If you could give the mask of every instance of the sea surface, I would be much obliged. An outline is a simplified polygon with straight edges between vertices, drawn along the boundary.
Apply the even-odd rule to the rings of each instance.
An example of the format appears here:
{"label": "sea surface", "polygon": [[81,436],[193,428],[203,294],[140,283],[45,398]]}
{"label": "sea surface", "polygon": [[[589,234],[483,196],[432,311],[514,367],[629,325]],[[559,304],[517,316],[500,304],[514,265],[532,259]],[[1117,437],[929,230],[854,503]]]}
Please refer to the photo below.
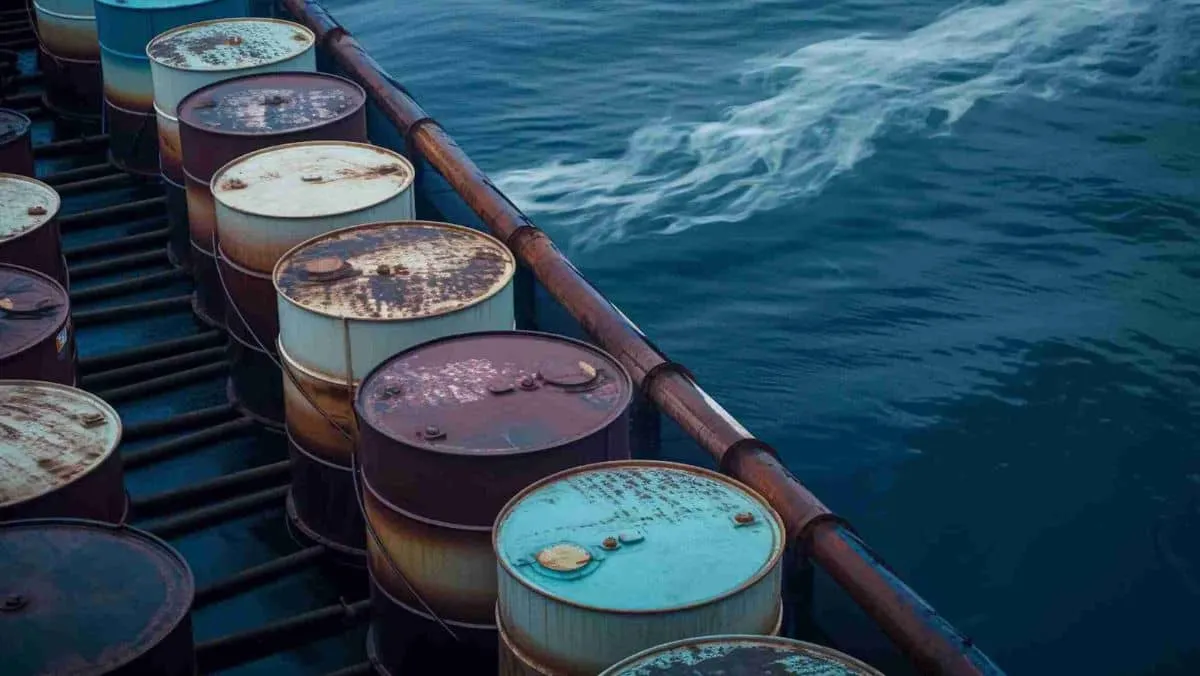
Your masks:
{"label": "sea surface", "polygon": [[[583,272],[747,427],[776,448],[799,477],[858,530],[898,573],[1011,674],[1200,674],[1200,200],[1200,0],[809,1],[799,0],[445,0],[403,3],[338,0],[329,7],[515,201],[562,245]],[[831,643],[884,665],[893,665],[880,637],[835,588],[821,585],[814,613]]]}

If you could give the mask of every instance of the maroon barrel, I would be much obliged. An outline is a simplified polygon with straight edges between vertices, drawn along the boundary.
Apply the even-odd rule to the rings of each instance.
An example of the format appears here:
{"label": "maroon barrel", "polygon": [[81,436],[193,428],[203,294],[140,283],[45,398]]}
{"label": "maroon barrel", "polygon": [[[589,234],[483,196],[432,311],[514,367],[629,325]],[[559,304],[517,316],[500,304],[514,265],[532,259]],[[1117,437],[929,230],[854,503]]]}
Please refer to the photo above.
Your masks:
{"label": "maroon barrel", "polygon": [[18,111],[0,108],[0,173],[8,173],[31,177],[35,175],[35,168],[31,135],[31,119]]}
{"label": "maroon barrel", "polygon": [[0,264],[0,379],[27,380],[39,380],[74,386],[76,382],[76,349],[70,317],[69,297],[64,288],[50,277],[30,269],[8,264]]}
{"label": "maroon barrel", "polygon": [[[565,469],[629,456],[629,410],[633,392],[632,380],[620,363],[596,347],[558,335],[523,331],[489,331],[452,336],[420,344],[382,363],[363,380],[355,404],[367,523],[380,537],[383,547],[368,537],[368,564],[379,618],[395,614],[395,604],[413,614],[430,616],[425,604],[443,620],[462,631],[495,641],[496,564],[491,542],[491,526],[505,504],[530,483]],[[373,651],[384,666],[391,668],[404,659],[390,647],[403,642],[399,627],[379,621],[372,627]],[[424,604],[410,593],[409,584],[419,592]],[[403,573],[408,585],[395,573],[392,564]]]}
{"label": "maroon barrel", "polygon": [[[250,337],[243,320],[229,312],[217,267],[218,248],[213,245],[216,226],[213,199],[209,184],[213,174],[225,164],[252,151],[288,143],[321,140],[366,142],[365,92],[357,84],[338,76],[309,72],[285,72],[248,75],[214,83],[192,92],[180,102],[178,110],[188,232],[173,232],[172,247],[180,259],[179,249],[186,248],[196,282],[196,304],[199,314],[227,327],[246,349],[260,350]],[[270,275],[227,263],[221,271],[227,286],[233,286],[246,297],[259,296],[266,314],[246,316],[266,346],[272,346],[278,329],[274,317],[274,290]]]}
{"label": "maroon barrel", "polygon": [[67,289],[68,285],[67,267],[62,250],[58,215],[62,200],[53,188],[35,179],[14,174],[0,174],[0,262],[25,266],[51,276]]}
{"label": "maroon barrel", "polygon": [[35,519],[0,523],[0,645],[7,647],[1,672],[9,676],[38,674],[128,676],[195,676],[196,666],[190,614],[195,590],[192,573],[183,557],[157,537],[134,528],[78,519]]}
{"label": "maroon barrel", "polygon": [[116,523],[125,521],[128,503],[123,483],[121,459],[116,450],[121,438],[122,424],[117,412],[99,397],[69,386],[39,381],[0,380],[0,426],[5,432],[0,438],[0,521],[49,517],[76,517]]}

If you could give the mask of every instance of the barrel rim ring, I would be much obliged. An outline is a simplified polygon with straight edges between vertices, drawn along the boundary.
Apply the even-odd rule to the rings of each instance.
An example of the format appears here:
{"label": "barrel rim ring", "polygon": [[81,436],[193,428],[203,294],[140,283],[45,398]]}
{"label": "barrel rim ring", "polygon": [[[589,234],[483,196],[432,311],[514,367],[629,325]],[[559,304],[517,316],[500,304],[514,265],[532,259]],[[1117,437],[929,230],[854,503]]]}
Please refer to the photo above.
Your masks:
{"label": "barrel rim ring", "polygon": [[[215,171],[207,183],[215,203],[231,211],[257,217],[291,222],[318,219],[324,219],[358,213],[378,206],[414,191],[416,171],[414,165],[403,155],[391,149],[366,142],[331,140],[302,141],[268,146],[233,158]],[[400,187],[390,195],[371,203],[339,211],[301,216],[282,216],[235,207],[228,204],[220,198],[216,186],[219,178],[235,166],[257,156],[283,150],[313,146],[347,146],[375,151],[381,154],[389,154],[403,166],[407,173],[406,179]],[[311,239],[336,231],[327,231]],[[292,252],[290,248],[280,259]]]}
{"label": "barrel rim ring", "polygon": [[126,4],[121,4],[120,0],[94,0],[94,4],[99,4],[113,9],[124,10],[128,10],[135,14],[141,15],[159,10],[165,10],[184,9],[201,5],[210,4],[213,0],[173,0],[169,3],[163,3],[162,5],[154,7],[131,7]]}
{"label": "barrel rim ring", "polygon": [[[507,330],[486,330],[452,334],[427,340],[395,353],[367,372],[360,381],[358,389],[354,396],[354,413],[360,428],[367,427],[394,442],[443,456],[472,457],[484,463],[490,458],[507,458],[539,453],[563,447],[608,430],[611,425],[622,416],[629,413],[636,392],[634,383],[628,371],[617,359],[600,348],[578,339],[548,332],[517,329]],[[560,439],[552,443],[529,448],[511,449],[489,449],[485,451],[469,451],[429,444],[423,440],[399,439],[371,424],[362,413],[360,404],[368,383],[380,371],[397,360],[438,344],[461,340],[482,338],[490,336],[502,336],[540,338],[570,344],[589,352],[615,367],[619,378],[623,380],[622,405],[613,407],[600,424],[593,429]]]}
{"label": "barrel rim ring", "polygon": [[0,502],[0,509],[12,508],[37,499],[76,483],[97,470],[116,455],[122,439],[124,430],[123,422],[115,408],[102,398],[82,388],[46,381],[23,379],[15,380],[0,380],[0,390],[9,387],[32,386],[40,388],[66,391],[75,396],[87,400],[102,410],[110,420],[115,421],[115,442],[94,462],[85,470],[63,483],[57,484],[36,494],[5,502]]}
{"label": "barrel rim ring", "polygon": [[0,106],[0,114],[12,117],[24,123],[23,129],[7,138],[0,138],[0,148],[22,140],[27,138],[32,143],[31,133],[33,126],[33,120],[20,111],[15,109]]}
{"label": "barrel rim ring", "polygon": [[0,522],[0,534],[7,528],[38,528],[47,526],[74,527],[85,530],[102,531],[118,531],[127,537],[147,542],[162,553],[165,559],[169,559],[178,565],[183,592],[179,601],[187,601],[178,605],[184,609],[173,622],[156,636],[156,641],[152,643],[148,642],[141,651],[130,654],[126,660],[118,664],[109,666],[109,670],[123,667],[146,654],[159,645],[166,637],[170,636],[184,623],[189,621],[194,607],[196,587],[194,573],[184,555],[164,539],[147,530],[124,523],[117,524],[95,520],[66,517],[48,517]]}
{"label": "barrel rim ring", "polygon": [[729,634],[714,634],[681,639],[660,644],[637,652],[610,666],[597,676],[620,676],[622,669],[638,666],[640,662],[655,656],[660,656],[681,648],[694,647],[698,648],[714,643],[740,643],[766,645],[774,647],[790,648],[804,654],[814,654],[819,658],[828,658],[832,663],[853,668],[861,672],[860,676],[884,676],[883,673],[856,657],[823,645],[777,635]]}
{"label": "barrel rim ring", "polygon": [[0,263],[0,269],[8,268],[17,270],[23,274],[28,274],[41,277],[50,282],[60,291],[67,307],[63,320],[53,325],[53,328],[38,336],[34,341],[24,346],[15,348],[7,352],[0,351],[0,364],[32,346],[42,342],[59,331],[65,326],[69,326],[72,322],[69,293],[56,279],[40,271],[9,263]]}
{"label": "barrel rim ring", "polygon": [[[397,599],[381,584],[370,568],[369,564],[370,558],[368,554],[368,565],[367,569],[368,583],[387,598],[387,600],[406,611],[418,616],[427,621],[432,622],[437,621],[433,616],[422,610],[417,609]],[[495,631],[497,626],[465,622],[441,617],[440,620],[450,626],[470,631]]]}
{"label": "barrel rim ring", "polygon": [[[179,72],[223,73],[275,65],[300,56],[316,48],[316,34],[306,26],[296,22],[270,17],[231,17],[227,18],[204,20],[175,27],[157,35],[146,44],[145,52],[152,65]],[[227,68],[207,69],[201,70],[190,68],[183,68],[165,63],[155,58],[149,49],[157,43],[183,31],[218,23],[272,23],[286,25],[303,33],[308,39],[305,48],[273,60]]]}
{"label": "barrel rim ring", "polygon": [[[672,461],[627,459],[601,462],[569,468],[535,481],[511,498],[499,512],[493,524],[492,533],[493,552],[499,565],[509,577],[522,586],[543,598],[584,610],[615,615],[629,615],[648,616],[668,614],[707,606],[720,601],[729,599],[758,584],[780,568],[788,540],[786,526],[778,513],[764,497],[752,488],[736,479],[705,468]],[[685,471],[701,475],[741,490],[753,500],[758,502],[764,513],[770,517],[775,528],[776,540],[770,556],[760,569],[733,588],[707,598],[675,606],[649,609],[616,609],[584,604],[538,587],[514,570],[511,564],[501,553],[498,541],[502,524],[519,502],[542,488],[570,476],[587,472],[596,472],[622,466],[647,467]]]}
{"label": "barrel rim ring", "polygon": [[[337,80],[352,86],[360,95],[360,105],[327,120],[323,120],[306,126],[263,132],[233,131],[219,130],[217,133],[193,123],[186,118],[176,116],[180,126],[217,136],[267,138],[304,132],[319,128],[345,120],[360,112],[365,113],[369,98],[364,88],[354,81],[339,75],[317,71],[288,70],[253,73],[249,73],[210,83],[185,95],[177,106],[177,110],[181,109],[188,100],[210,90],[241,80],[256,78],[266,78],[284,75],[304,75],[324,79]],[[277,148],[287,144],[270,145],[270,148]]]}
{"label": "barrel rim ring", "polygon": [[222,261],[237,273],[256,279],[268,281],[272,279],[270,273],[254,270],[230,258],[223,250],[220,240],[219,223],[217,225],[217,243],[214,258],[218,261],[218,265]]}
{"label": "barrel rim ring", "polygon": [[[398,506],[383,496],[379,492],[364,473],[362,477],[362,483],[365,489],[364,494],[364,504],[368,492],[373,500],[378,501],[383,506],[401,516],[429,527],[461,532],[484,534],[491,532],[492,527],[443,521],[420,515]],[[363,519],[367,519],[366,509],[364,509]]]}
{"label": "barrel rim ring", "polygon": [[[0,236],[0,244],[6,244],[14,242],[39,231],[44,227],[52,225],[59,217],[62,207],[62,197],[55,188],[36,178],[17,174],[0,172],[0,181],[15,179],[20,182],[31,183],[43,189],[53,196],[54,206],[45,221],[35,227],[24,230],[17,234],[10,237]],[[0,145],[7,145],[7,141]]]}
{"label": "barrel rim ring", "polygon": [[[281,298],[301,311],[316,315],[339,320],[367,323],[396,323],[422,321],[466,311],[491,299],[506,289],[512,289],[518,264],[514,254],[503,243],[488,233],[466,226],[444,222],[415,219],[376,221],[348,226],[325,232],[303,241],[294,246],[281,255],[272,272],[272,284],[275,289],[277,299]],[[489,241],[503,254],[511,265],[503,284],[499,284],[492,290],[461,305],[438,312],[403,318],[366,317],[337,314],[305,306],[291,298],[279,288],[280,267],[301,249],[323,239],[346,232],[359,229],[377,228],[389,225],[420,225],[462,231]]]}
{"label": "barrel rim ring", "polygon": [[78,20],[82,22],[95,22],[95,15],[90,15],[70,14],[48,9],[36,0],[32,0],[32,7],[35,14],[40,13],[57,18],[72,20]]}
{"label": "barrel rim ring", "polygon": [[[327,374],[297,362],[286,350],[283,344],[281,335],[277,335],[275,341],[277,352],[281,358],[281,362],[290,368],[299,371],[304,375],[332,386],[347,387],[356,387],[355,383],[348,383],[340,377]],[[284,361],[283,357],[286,357],[286,361]]]}

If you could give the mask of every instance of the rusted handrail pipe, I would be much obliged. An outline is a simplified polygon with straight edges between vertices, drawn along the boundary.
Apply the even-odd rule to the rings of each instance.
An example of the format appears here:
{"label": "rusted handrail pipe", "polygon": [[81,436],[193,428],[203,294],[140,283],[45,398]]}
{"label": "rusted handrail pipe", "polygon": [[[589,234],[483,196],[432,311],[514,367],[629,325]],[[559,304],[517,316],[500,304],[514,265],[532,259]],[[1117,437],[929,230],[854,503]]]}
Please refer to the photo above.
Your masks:
{"label": "rusted handrail pipe", "polygon": [[506,243],[547,289],[607,351],[622,362],[649,397],[718,461],[723,469],[759,491],[782,514],[791,536],[867,612],[923,673],[959,675],[1003,674],[1002,670],[897,577],[856,535],[779,462],[773,449],[757,439],[704,392],[683,366],[670,361],[621,311],[594,288],[541,230],[495,187],[446,132],[415,101],[316,0],[283,0],[284,8],[317,34],[318,42],[350,77],[366,90],[382,113],[405,135],[410,151],[421,154],[445,179],[497,237]]}

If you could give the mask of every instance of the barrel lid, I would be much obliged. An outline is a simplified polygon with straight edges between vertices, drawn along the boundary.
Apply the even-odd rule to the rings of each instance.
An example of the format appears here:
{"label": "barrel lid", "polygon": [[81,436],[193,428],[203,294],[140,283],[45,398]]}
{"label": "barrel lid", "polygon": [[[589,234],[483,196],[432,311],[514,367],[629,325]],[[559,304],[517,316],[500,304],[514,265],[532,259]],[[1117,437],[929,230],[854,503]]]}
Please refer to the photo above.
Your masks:
{"label": "barrel lid", "polygon": [[0,361],[39,343],[54,334],[67,319],[69,307],[66,291],[50,277],[26,268],[0,263]]}
{"label": "barrel lid", "polygon": [[148,43],[146,52],[151,61],[165,67],[188,71],[229,71],[269,65],[289,59],[311,49],[315,43],[315,35],[305,27],[289,21],[267,18],[229,18],[192,23],[161,33]]}
{"label": "barrel lid", "polygon": [[497,558],[508,573],[536,592],[562,602],[591,609],[627,613],[667,612],[705,604],[734,593],[759,580],[777,566],[784,547],[784,528],[778,516],[766,502],[743,485],[711,471],[682,464],[637,460],[600,463],[563,471],[531,485],[507,504],[496,520],[493,538]]}
{"label": "barrel lid", "polygon": [[115,449],[120,439],[122,426],[117,412],[99,397],[72,387],[46,382],[19,380],[0,380],[0,472],[0,507],[5,507],[48,493],[81,477],[103,462]]}
{"label": "barrel lid", "polygon": [[21,520],[0,524],[0,634],[8,646],[20,646],[4,653],[4,673],[10,676],[56,673],[89,674],[111,673],[160,643],[188,614],[194,594],[194,578],[184,559],[161,540],[133,528],[72,519]]}
{"label": "barrel lid", "polygon": [[854,658],[826,647],[783,637],[748,635],[721,635],[686,639],[657,646],[640,652],[606,669],[599,676],[882,676],[881,672]]}
{"label": "barrel lid", "polygon": [[31,120],[23,114],[14,110],[0,108],[0,144],[21,136],[27,132],[32,124]]}
{"label": "barrel lid", "polygon": [[282,255],[273,272],[275,288],[282,298],[308,311],[338,318],[387,321],[419,319],[460,311],[488,299],[508,285],[515,271],[515,259],[505,246],[489,235],[461,226],[427,221],[401,221],[364,224],[336,230],[307,240]]}
{"label": "barrel lid", "polygon": [[259,136],[300,131],[350,116],[363,106],[366,96],[364,90],[352,81],[336,76],[322,73],[291,72],[287,73],[261,73],[220,81],[192,92],[179,103],[179,123],[224,135],[244,135]]}
{"label": "barrel lid", "polygon": [[61,201],[59,196],[54,189],[38,180],[14,174],[0,173],[0,242],[15,238],[37,228],[53,218],[59,209]]}
{"label": "barrel lid", "polygon": [[215,173],[210,184],[215,199],[228,208],[255,215],[276,218],[318,218],[355,212],[375,206],[395,197],[411,187],[415,173],[407,159],[391,150],[368,144],[342,141],[312,141],[273,146],[235,158]]}
{"label": "barrel lid", "polygon": [[418,345],[384,362],[365,378],[357,399],[358,414],[365,423],[400,442],[438,453],[502,456],[559,447],[604,429],[626,410],[632,398],[633,385],[625,369],[605,353],[585,343],[541,332],[495,331],[452,336]]}

